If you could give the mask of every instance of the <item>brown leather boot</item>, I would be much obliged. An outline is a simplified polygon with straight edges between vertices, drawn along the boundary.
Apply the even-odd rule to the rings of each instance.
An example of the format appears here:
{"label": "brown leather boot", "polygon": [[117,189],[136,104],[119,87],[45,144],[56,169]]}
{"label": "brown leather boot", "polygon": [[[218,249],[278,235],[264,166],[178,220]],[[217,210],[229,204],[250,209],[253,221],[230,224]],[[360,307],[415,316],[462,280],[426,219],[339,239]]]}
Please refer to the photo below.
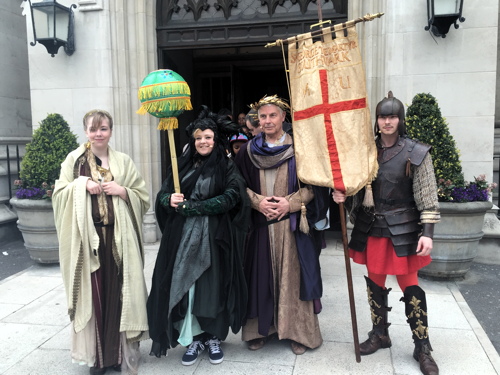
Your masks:
{"label": "brown leather boot", "polygon": [[416,344],[413,355],[414,359],[418,361],[420,365],[421,372],[425,375],[439,375],[439,370],[437,365],[431,354],[432,349],[429,342],[421,344]]}
{"label": "brown leather boot", "polygon": [[374,283],[372,280],[365,276],[367,286],[368,302],[370,306],[372,323],[372,329],[368,334],[368,339],[364,342],[360,344],[360,355],[368,355],[373,353],[382,348],[388,348],[392,345],[387,328],[391,325],[387,321],[388,312],[393,308],[387,306],[388,300],[388,295],[391,289],[383,288]]}
{"label": "brown leather boot", "polygon": [[415,347],[413,355],[414,359],[419,362],[421,371],[425,375],[439,375],[439,370],[437,365],[431,354],[432,348],[429,340],[428,331],[428,322],[426,300],[425,292],[418,286],[414,285],[406,288],[404,292],[404,296],[400,299],[406,303],[405,311],[409,325],[412,331],[412,336],[414,341]]}

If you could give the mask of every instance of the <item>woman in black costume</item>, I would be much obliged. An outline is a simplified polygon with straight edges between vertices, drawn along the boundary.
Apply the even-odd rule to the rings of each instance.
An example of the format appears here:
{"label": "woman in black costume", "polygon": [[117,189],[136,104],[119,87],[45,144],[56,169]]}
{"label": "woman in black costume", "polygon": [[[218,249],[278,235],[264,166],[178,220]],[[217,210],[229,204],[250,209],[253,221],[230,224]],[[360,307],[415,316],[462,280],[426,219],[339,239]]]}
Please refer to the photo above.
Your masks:
{"label": "woman in black costume", "polygon": [[158,223],[163,234],[153,276],[152,288],[147,304],[150,333],[153,342],[151,354],[159,357],[179,343],[188,348],[181,361],[185,365],[195,364],[199,354],[207,345],[211,364],[223,362],[223,353],[220,347],[220,341],[226,338],[230,327],[235,334],[240,330],[243,314],[246,309],[247,293],[242,264],[243,251],[250,210],[245,183],[235,165],[227,156],[228,141],[230,136],[238,133],[238,126],[225,117],[212,113],[204,105],[198,118],[186,128],[190,141],[179,160],[179,176],[181,193],[175,193],[172,174],[165,180],[156,200],[156,212]]}

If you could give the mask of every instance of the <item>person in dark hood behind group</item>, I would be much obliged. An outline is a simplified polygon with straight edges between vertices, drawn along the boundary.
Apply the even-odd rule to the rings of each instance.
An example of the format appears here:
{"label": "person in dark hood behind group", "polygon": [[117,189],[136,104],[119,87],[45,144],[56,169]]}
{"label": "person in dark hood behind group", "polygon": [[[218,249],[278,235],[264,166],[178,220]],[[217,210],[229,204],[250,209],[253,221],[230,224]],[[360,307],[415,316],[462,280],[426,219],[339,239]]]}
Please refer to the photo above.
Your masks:
{"label": "person in dark hood behind group", "polygon": [[172,172],[165,181],[156,199],[156,213],[162,236],[153,276],[151,292],[147,302],[148,320],[153,343],[151,353],[159,357],[166,354],[167,350],[180,344],[188,347],[182,359],[183,366],[195,364],[199,354],[207,345],[211,364],[221,363],[224,357],[219,343],[226,338],[230,327],[235,334],[240,330],[247,301],[247,292],[242,265],[243,250],[250,210],[245,183],[233,161],[227,157],[228,141],[230,136],[238,133],[238,127],[226,117],[216,115],[204,106],[198,118],[189,125],[186,130],[190,139],[189,144],[179,159],[179,176],[181,193],[175,193]]}
{"label": "person in dark hood behind group", "polygon": [[243,112],[239,112],[237,116],[238,124],[240,128],[244,126],[245,126],[245,122],[246,114]]}
{"label": "person in dark hood behind group", "polygon": [[232,121],[233,119],[233,115],[231,111],[227,108],[222,108],[218,111],[217,115],[224,118],[224,119],[228,119],[227,118]]}
{"label": "person in dark hood behind group", "polygon": [[248,136],[242,133],[237,134],[239,135],[233,135],[230,140],[230,144],[231,150],[230,149],[231,157],[235,158],[241,147],[244,143],[248,142]]}
{"label": "person in dark hood behind group", "polygon": [[[388,295],[391,289],[386,289],[385,284],[387,275],[395,275],[399,285],[404,294],[401,300],[405,303],[407,320],[410,326],[415,346],[413,357],[419,362],[422,373],[428,375],[437,375],[439,370],[431,354],[432,348],[429,339],[426,294],[418,285],[418,270],[431,262],[430,254],[432,249],[434,224],[440,220],[439,208],[436,184],[429,146],[406,137],[404,105],[389,92],[388,97],[379,102],[376,108],[375,132],[379,167],[378,175],[372,186],[375,207],[371,210],[366,209],[359,203],[363,201],[364,190],[346,201],[346,206],[351,212],[351,221],[354,225],[349,245],[351,257],[355,263],[366,264],[368,275],[366,279],[368,296],[373,326],[366,341],[360,344],[361,355],[369,355],[382,348],[391,348],[391,340],[389,336],[387,314],[392,308],[388,306]],[[332,198],[338,203],[345,201],[345,195],[340,191],[335,190]]]}

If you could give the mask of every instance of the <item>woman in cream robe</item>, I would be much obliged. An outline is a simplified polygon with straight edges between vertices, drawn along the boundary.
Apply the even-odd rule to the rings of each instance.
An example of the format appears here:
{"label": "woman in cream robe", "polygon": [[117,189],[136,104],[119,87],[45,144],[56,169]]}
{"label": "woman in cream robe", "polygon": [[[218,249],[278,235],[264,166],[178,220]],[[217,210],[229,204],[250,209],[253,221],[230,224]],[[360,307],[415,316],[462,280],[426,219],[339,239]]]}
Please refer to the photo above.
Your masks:
{"label": "woman in cream robe", "polygon": [[141,229],[143,216],[149,208],[149,198],[145,183],[128,155],[115,151],[108,145],[113,125],[111,116],[106,111],[96,110],[87,113],[84,119],[84,128],[89,141],[69,154],[62,164],[60,178],[56,181],[53,196],[55,219],[59,242],[60,262],[67,298],[69,316],[72,323],[72,358],[74,362],[89,365],[91,374],[104,374],[109,367],[132,374],[137,373],[139,355],[138,341],[149,338],[146,309],[147,291],[143,275],[144,255]]}

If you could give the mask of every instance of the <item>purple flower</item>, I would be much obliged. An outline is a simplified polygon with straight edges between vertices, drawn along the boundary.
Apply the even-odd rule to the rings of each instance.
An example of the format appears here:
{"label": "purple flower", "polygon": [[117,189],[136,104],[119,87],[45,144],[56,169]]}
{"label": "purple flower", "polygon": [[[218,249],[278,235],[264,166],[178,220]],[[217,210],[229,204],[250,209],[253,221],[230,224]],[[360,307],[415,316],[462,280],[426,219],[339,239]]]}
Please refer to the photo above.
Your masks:
{"label": "purple flower", "polygon": [[19,199],[43,199],[46,194],[46,190],[39,188],[19,188],[16,192],[16,197]]}
{"label": "purple flower", "polygon": [[451,192],[451,196],[455,202],[463,202],[484,201],[488,201],[488,191],[479,187],[474,183],[470,183],[469,185],[460,187],[454,187]]}
{"label": "purple flower", "polygon": [[437,182],[438,186],[438,197],[439,201],[448,202],[463,202],[484,201],[488,201],[492,189],[496,188],[496,183],[488,183],[486,180],[485,175],[480,175],[474,178],[474,181],[463,183],[456,185],[450,180],[439,179]]}

